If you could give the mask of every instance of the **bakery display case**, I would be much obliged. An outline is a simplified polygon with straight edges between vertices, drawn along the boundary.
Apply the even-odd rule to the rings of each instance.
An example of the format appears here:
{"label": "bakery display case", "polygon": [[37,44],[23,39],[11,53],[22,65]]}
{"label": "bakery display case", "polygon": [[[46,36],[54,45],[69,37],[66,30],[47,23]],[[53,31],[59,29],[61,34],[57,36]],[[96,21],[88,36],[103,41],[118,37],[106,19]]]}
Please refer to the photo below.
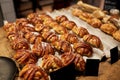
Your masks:
{"label": "bakery display case", "polygon": [[[1,37],[0,45],[2,46],[0,56],[5,56],[10,58],[16,62],[18,69],[18,73],[14,76],[16,76],[15,80],[69,80],[67,79],[74,80],[119,80],[120,77],[118,75],[120,72],[120,59],[119,61],[118,56],[120,49],[120,37],[119,22],[120,16],[118,11],[117,13],[117,17],[112,16],[116,13],[113,9],[113,15],[112,15],[110,13],[100,9],[100,8],[79,1],[75,6],[70,6],[70,7],[66,9],[66,8],[58,10],[55,10],[51,12],[42,13],[32,13],[30,14],[26,17],[17,19],[13,22],[6,22],[2,28],[0,29],[1,31],[0,39]],[[66,75],[68,74],[69,76]]]}

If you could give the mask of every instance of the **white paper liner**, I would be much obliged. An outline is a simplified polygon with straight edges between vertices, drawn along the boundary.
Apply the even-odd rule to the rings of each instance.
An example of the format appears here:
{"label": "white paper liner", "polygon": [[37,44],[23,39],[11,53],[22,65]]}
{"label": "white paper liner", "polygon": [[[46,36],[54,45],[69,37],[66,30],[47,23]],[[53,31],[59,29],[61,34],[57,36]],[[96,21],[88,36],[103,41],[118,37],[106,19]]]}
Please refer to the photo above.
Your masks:
{"label": "white paper liner", "polygon": [[[106,34],[99,29],[97,28],[95,28],[89,25],[89,24],[82,20],[76,17],[71,14],[71,9],[67,10],[65,9],[63,9],[58,11],[56,10],[51,13],[49,12],[46,13],[49,15],[53,18],[55,19],[56,16],[65,15],[69,20],[74,21],[77,25],[78,27],[82,27],[81,26],[87,29],[89,33],[97,36],[100,38],[103,44],[104,48],[104,50],[103,51],[99,50],[101,49],[93,48],[93,52],[94,52],[92,57],[91,57],[88,58],[94,59],[101,59],[102,57],[102,56],[106,55],[107,58],[110,57],[110,49],[114,48],[114,47],[118,46],[119,52],[120,50],[120,42],[116,41],[113,37],[107,34]],[[89,57],[84,57],[84,59],[86,59]]]}

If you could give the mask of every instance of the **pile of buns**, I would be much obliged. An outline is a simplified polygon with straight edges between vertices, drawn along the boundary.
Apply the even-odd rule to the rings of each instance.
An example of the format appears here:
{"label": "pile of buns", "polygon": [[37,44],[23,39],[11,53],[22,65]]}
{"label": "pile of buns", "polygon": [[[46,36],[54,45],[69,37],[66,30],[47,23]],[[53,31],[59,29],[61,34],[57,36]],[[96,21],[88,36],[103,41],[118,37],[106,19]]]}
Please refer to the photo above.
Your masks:
{"label": "pile of buns", "polygon": [[[15,22],[11,23],[6,23],[8,24],[4,25],[4,29],[6,32],[8,40],[9,39],[11,46],[16,52],[13,57],[14,60],[20,65],[21,69],[19,73],[19,76],[25,80],[49,80],[48,76],[49,74],[50,73],[59,69],[72,63],[74,63],[77,70],[84,71],[85,69],[85,62],[83,58],[83,56],[87,56],[88,57],[92,56],[93,52],[92,46],[93,47],[98,48],[102,50],[104,48],[102,43],[100,39],[96,36],[89,33],[86,29],[82,27],[78,27],[75,23],[76,22],[71,21],[65,16],[64,15],[58,16],[54,19],[50,16],[46,14],[31,13],[26,18],[17,19]],[[42,59],[40,63],[41,63],[41,65],[37,65],[38,59]],[[80,39],[81,37],[83,40],[83,41]],[[58,55],[55,54],[57,53]]]}

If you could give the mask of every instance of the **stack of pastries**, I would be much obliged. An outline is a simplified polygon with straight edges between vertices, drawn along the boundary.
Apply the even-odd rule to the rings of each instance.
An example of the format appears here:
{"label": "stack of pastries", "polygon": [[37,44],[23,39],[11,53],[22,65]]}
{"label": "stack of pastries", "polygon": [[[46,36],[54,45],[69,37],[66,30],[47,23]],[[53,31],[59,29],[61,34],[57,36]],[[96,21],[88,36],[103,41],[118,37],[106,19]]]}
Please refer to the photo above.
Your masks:
{"label": "stack of pastries", "polygon": [[83,20],[89,24],[93,27],[95,28],[99,28],[99,29],[107,34],[112,36],[112,37],[118,41],[120,41],[120,36],[119,38],[120,34],[120,31],[117,26],[114,25],[111,21],[112,16],[109,16],[105,14],[101,11],[99,9],[97,12],[97,10],[92,13],[90,13],[83,11],[79,9],[73,9],[72,12],[73,15]]}
{"label": "stack of pastries", "polygon": [[[101,49],[103,49],[102,43],[100,39],[96,36],[88,33],[87,29],[86,29],[82,27],[78,27],[73,21],[69,21],[67,17],[63,15],[61,16],[57,16],[56,19],[54,19],[50,16],[46,14],[31,13],[26,18],[17,19],[15,22],[11,23],[6,23],[8,24],[4,25],[4,30],[5,30],[7,35],[6,35],[10,42],[11,46],[16,52],[13,57],[13,58],[21,67],[19,74],[19,76],[25,80],[49,80],[48,75],[50,73],[59,69],[72,63],[74,63],[77,70],[84,71],[85,69],[85,62],[83,58],[83,56],[87,56],[88,57],[92,56],[93,53],[92,46]],[[38,60],[38,59],[42,59],[41,64],[37,64]],[[81,41],[80,38],[83,38],[84,41]],[[113,34],[116,35],[117,33]]]}

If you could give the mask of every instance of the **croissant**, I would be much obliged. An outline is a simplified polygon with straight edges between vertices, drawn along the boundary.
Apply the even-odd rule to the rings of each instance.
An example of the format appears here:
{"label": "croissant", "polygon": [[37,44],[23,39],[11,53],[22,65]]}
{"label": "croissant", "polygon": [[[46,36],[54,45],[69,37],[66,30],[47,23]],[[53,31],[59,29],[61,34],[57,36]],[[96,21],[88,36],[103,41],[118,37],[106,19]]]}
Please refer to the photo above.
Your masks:
{"label": "croissant", "polygon": [[25,65],[29,63],[36,63],[37,59],[34,55],[33,56],[30,50],[26,50],[22,49],[23,50],[17,50],[15,55],[13,57],[17,62],[17,63],[21,65]]}
{"label": "croissant", "polygon": [[61,68],[62,66],[63,68],[63,65],[60,59],[57,57],[53,55],[49,55],[51,54],[47,55],[44,55],[42,58],[42,67],[45,71],[49,73],[57,70]]}
{"label": "croissant", "polygon": [[83,38],[83,40],[90,44],[94,47],[99,48],[102,50],[103,50],[103,45],[101,41],[98,37],[94,35],[88,34],[89,35],[85,35]]}
{"label": "croissant", "polygon": [[22,70],[21,70],[19,74],[20,78],[23,78],[25,80],[49,80],[47,73],[43,71],[41,67],[37,66],[34,64],[28,64],[24,66]]}
{"label": "croissant", "polygon": [[75,57],[74,53],[70,52],[66,52],[62,54],[61,57],[62,62],[64,66],[66,66],[74,62]]}
{"label": "croissant", "polygon": [[61,26],[66,27],[66,28],[71,30],[75,25],[76,27],[76,24],[72,21],[62,21],[64,22],[60,23]]}
{"label": "croissant", "polygon": [[102,23],[99,19],[95,18],[92,18],[88,23],[92,26],[96,28],[101,28],[99,27],[103,24]]}
{"label": "croissant", "polygon": [[63,52],[67,52],[72,51],[72,47],[70,45],[67,41],[58,40],[52,43],[52,44],[55,48],[56,49],[59,51]]}
{"label": "croissant", "polygon": [[82,42],[78,42],[80,43],[75,43],[74,42],[73,47],[75,51],[75,52],[83,56],[89,56],[87,57],[92,56],[93,51],[91,46]]}
{"label": "croissant", "polygon": [[69,33],[68,34],[64,34],[60,36],[60,39],[62,40],[69,41],[67,42],[74,44],[72,43],[77,43],[79,40],[77,36],[73,34]]}
{"label": "croissant", "polygon": [[74,53],[75,58],[74,59],[75,68],[80,71],[84,71],[85,69],[85,62],[82,56],[81,55],[76,53],[75,55]]}
{"label": "croissant", "polygon": [[117,29],[114,25],[110,23],[105,23],[107,24],[102,24],[100,28],[102,31],[106,33],[112,35],[116,30],[117,32]]}
{"label": "croissant", "polygon": [[59,23],[61,23],[65,21],[68,21],[68,18],[66,16],[62,15],[61,16],[57,16],[55,20]]}
{"label": "croissant", "polygon": [[117,31],[113,33],[113,37],[117,40],[120,41],[120,30],[117,30]]}

